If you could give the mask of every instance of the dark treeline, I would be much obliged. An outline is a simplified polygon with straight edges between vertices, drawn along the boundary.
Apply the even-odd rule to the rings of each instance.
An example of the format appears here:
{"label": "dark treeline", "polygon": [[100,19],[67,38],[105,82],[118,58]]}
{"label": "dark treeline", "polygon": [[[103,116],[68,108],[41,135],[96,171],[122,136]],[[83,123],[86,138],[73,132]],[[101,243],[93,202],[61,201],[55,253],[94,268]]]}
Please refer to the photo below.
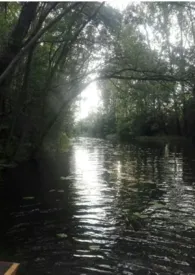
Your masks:
{"label": "dark treeline", "polygon": [[97,113],[93,113],[76,125],[76,133],[99,137],[105,137],[114,135],[122,139],[128,139],[133,136],[159,136],[166,135],[190,137],[195,137],[195,80],[194,76],[195,68],[195,7],[194,3],[167,2],[130,4],[123,13],[120,30],[114,40],[112,53],[105,69],[109,71],[110,79],[98,82],[101,93],[102,100],[102,104]]}
{"label": "dark treeline", "polygon": [[0,2],[0,115],[1,123],[0,127],[1,157],[10,160],[20,160],[33,157],[41,149],[61,149],[66,139],[66,135],[71,135],[74,118],[74,100],[92,81],[96,80],[102,92],[102,106],[98,114],[92,115],[76,127],[77,134],[85,132],[94,136],[103,136],[116,133],[121,136],[166,134],[188,136],[194,136],[195,108],[195,84],[194,80],[195,56],[195,7],[194,3],[182,2],[150,3],[130,4],[122,14],[105,3],[93,2]]}

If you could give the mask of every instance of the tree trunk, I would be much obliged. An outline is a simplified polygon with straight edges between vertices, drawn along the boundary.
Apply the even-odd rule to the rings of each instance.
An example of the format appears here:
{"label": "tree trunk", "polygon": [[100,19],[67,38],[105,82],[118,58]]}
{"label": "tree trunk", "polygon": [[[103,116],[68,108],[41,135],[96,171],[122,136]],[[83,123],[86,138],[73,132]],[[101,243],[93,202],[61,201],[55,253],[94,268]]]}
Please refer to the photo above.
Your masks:
{"label": "tree trunk", "polygon": [[[24,75],[23,82],[20,93],[19,94],[16,102],[15,107],[13,111],[13,119],[10,131],[9,136],[6,142],[6,151],[9,147],[9,145],[12,139],[15,134],[15,130],[17,126],[19,127],[21,134],[21,136],[25,136],[24,135],[25,130],[26,132],[25,125],[20,125],[23,124],[19,121],[19,123],[18,121],[18,117],[20,121],[20,118],[22,117],[22,111],[26,112],[25,111],[25,105],[24,105],[28,95],[28,88],[30,71],[32,59],[35,47],[34,45],[30,50],[30,51],[27,58]],[[15,149],[18,150],[18,148]]]}
{"label": "tree trunk", "polygon": [[23,41],[27,34],[29,29],[32,22],[35,18],[37,6],[38,6],[38,2],[30,2],[24,4],[21,10],[21,12],[16,26],[12,32],[10,36],[8,44],[2,52],[1,51],[0,58],[0,73],[1,75],[16,55],[20,50],[23,44]]}
{"label": "tree trunk", "polygon": [[[10,36],[8,44],[0,54],[0,75],[6,70],[8,66],[12,61],[18,53],[22,47],[23,41],[27,34],[31,24],[35,17],[38,4],[38,2],[34,2],[30,3],[31,2],[23,4],[23,5],[18,21]],[[6,113],[6,97],[8,85],[10,84],[11,79],[4,79],[0,84],[0,110],[1,114]]]}

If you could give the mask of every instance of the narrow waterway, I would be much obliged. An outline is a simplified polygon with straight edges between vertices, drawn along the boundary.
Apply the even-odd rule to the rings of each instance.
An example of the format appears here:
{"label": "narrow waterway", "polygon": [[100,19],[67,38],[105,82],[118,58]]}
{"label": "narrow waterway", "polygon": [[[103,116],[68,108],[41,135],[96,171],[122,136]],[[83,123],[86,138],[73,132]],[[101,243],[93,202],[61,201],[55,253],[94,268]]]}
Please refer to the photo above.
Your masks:
{"label": "narrow waterway", "polygon": [[193,153],[181,146],[168,145],[117,145],[100,139],[78,138],[73,141],[70,152],[52,160],[32,161],[7,171],[2,177],[0,188],[0,260],[5,260],[21,262],[20,274],[41,275],[45,274],[60,275],[129,274],[154,274],[195,274],[195,157]]}

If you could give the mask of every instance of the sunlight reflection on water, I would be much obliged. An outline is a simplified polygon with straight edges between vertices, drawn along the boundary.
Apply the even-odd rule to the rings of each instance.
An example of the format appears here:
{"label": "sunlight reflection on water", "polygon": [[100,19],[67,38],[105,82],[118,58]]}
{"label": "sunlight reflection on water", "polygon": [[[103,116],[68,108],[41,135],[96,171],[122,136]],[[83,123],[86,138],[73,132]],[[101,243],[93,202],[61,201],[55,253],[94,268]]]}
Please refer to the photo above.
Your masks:
{"label": "sunlight reflection on water", "polygon": [[[52,169],[40,169],[43,181],[39,183],[35,181],[25,189],[27,181],[31,180],[28,175],[24,180],[24,193],[18,203],[14,202],[15,194],[10,198],[10,189],[0,202],[2,205],[1,209],[8,209],[8,214],[13,220],[2,234],[2,239],[13,260],[21,262],[26,261],[28,270],[25,274],[84,275],[111,274],[115,275],[130,274],[136,275],[143,274],[152,275],[161,274],[165,275],[174,274],[195,274],[195,192],[194,157],[187,158],[185,151],[168,145],[147,146],[131,144],[127,145],[115,145],[100,139],[80,138],[74,141],[69,155],[63,156],[63,160],[58,161],[57,174],[53,174]],[[29,191],[30,187],[37,187],[33,192]],[[26,170],[22,167],[22,179]],[[17,176],[12,178],[18,181]]]}

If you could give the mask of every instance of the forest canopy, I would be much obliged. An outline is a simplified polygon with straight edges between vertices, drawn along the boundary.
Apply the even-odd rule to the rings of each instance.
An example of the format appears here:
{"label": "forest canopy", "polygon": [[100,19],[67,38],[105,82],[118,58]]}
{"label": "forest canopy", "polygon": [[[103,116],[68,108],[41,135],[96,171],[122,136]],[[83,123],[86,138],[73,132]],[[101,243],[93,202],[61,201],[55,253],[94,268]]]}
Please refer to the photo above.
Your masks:
{"label": "forest canopy", "polygon": [[194,3],[188,2],[157,2],[143,3],[130,3],[121,16],[120,27],[112,44],[112,53],[107,58],[106,64],[101,72],[102,79],[98,83],[103,103],[98,113],[91,114],[76,125],[76,131],[80,134],[86,134],[91,136],[102,137],[115,134],[119,138],[127,140],[133,136],[141,136],[172,135],[190,137],[194,136],[195,115],[194,102],[195,91],[194,80],[194,56],[195,31],[194,27],[195,19],[195,8]]}
{"label": "forest canopy", "polygon": [[194,59],[195,55],[194,45],[195,39],[195,6],[193,2],[162,2],[132,3],[122,12],[103,2],[0,2],[0,108],[1,124],[0,128],[1,150],[3,158],[19,160],[33,157],[41,148],[60,148],[67,135],[71,136],[74,117],[74,103],[77,97],[91,82],[96,81],[101,91],[103,104],[98,113],[92,115],[79,123],[76,128],[77,134],[86,133],[90,135],[103,137],[110,134],[115,134],[127,138],[133,135],[154,135],[161,134],[194,137],[195,107]]}

